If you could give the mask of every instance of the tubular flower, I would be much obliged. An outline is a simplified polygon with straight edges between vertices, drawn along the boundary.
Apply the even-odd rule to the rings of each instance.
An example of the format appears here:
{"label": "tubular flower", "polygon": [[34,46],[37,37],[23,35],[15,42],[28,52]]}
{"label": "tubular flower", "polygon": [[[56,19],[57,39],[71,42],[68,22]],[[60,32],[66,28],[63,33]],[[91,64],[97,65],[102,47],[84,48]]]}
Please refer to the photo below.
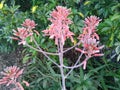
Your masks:
{"label": "tubular flower", "polygon": [[97,18],[99,17],[93,16],[89,16],[91,17],[85,18],[84,24],[85,22],[85,27],[87,27],[94,30],[96,27],[97,25],[98,27],[98,25],[101,20],[102,19]]}
{"label": "tubular flower", "polygon": [[88,58],[88,59],[85,59],[83,62],[83,69],[86,69],[86,65],[88,60],[90,58],[94,56],[102,56],[105,54],[100,53],[100,50],[105,46],[101,45],[103,46],[98,46],[99,42],[100,41],[98,41],[94,38],[86,38],[85,40],[85,38],[81,40],[84,40],[80,43],[82,43],[82,47],[85,49],[83,50],[79,48],[76,48],[76,50],[84,54],[85,54],[86,58],[87,58]]}
{"label": "tubular flower", "polygon": [[34,27],[38,24],[35,24],[35,22],[33,20],[27,19],[23,22],[22,26],[23,26],[27,28],[31,29],[36,28]]}
{"label": "tubular flower", "polygon": [[65,8],[67,7],[57,6],[56,9],[57,10],[55,10],[50,14],[51,16],[52,17],[48,19],[52,22],[52,23],[49,28],[49,29],[44,30],[42,31],[46,36],[50,36],[51,39],[55,39],[55,44],[58,45],[58,42],[62,42],[60,43],[64,45],[66,39],[69,38],[70,38],[73,43],[73,37],[71,37],[75,34],[70,31],[69,30],[69,26],[67,26],[73,22],[68,18],[67,18],[70,13],[70,9]]}
{"label": "tubular flower", "polygon": [[84,42],[82,42],[82,44],[85,50],[84,51],[78,48],[76,48],[76,50],[81,52],[85,54],[85,55],[89,57],[96,56],[102,56],[104,55],[100,53],[100,49],[101,49],[105,46],[99,46],[101,47],[98,46],[99,42],[97,41],[95,40],[97,39],[91,38],[84,40]]}
{"label": "tubular flower", "polygon": [[[33,35],[32,31],[31,33],[29,32],[28,31],[26,28],[18,28],[17,31],[13,30],[14,34],[13,32],[14,36],[17,36],[15,37],[18,41],[19,40],[21,41],[17,44],[21,44],[25,45],[26,44],[26,40],[24,40],[28,37]],[[14,37],[13,38],[14,40]]]}

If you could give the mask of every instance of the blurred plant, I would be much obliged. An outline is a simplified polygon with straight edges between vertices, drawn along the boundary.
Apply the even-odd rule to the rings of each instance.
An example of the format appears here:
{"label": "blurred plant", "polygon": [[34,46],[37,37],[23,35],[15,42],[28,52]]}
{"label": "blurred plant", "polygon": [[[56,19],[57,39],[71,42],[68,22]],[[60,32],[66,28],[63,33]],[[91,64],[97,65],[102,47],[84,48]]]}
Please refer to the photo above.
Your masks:
{"label": "blurred plant", "polygon": [[[68,17],[68,16],[70,13],[70,9],[65,8],[67,7],[58,6],[57,5],[56,10],[53,10],[50,15],[51,16],[49,19],[52,23],[49,27],[48,29],[42,31],[45,35],[46,36],[50,36],[50,39],[54,39],[55,41],[55,45],[57,45],[57,51],[53,53],[43,51],[43,49],[39,46],[34,37],[34,33],[39,36],[39,33],[35,30],[34,29],[36,25],[34,21],[29,19],[26,19],[24,23],[23,21],[22,27],[23,26],[22,28],[18,28],[18,31],[15,31],[14,29],[14,35],[13,39],[16,39],[20,41],[19,44],[22,44],[30,48],[31,48],[36,51],[40,52],[49,60],[54,64],[60,69],[61,77],[61,84],[62,90],[66,90],[66,79],[70,74],[73,70],[74,69],[82,66],[83,64],[83,69],[86,69],[86,65],[89,58],[96,56],[102,56],[104,55],[100,53],[100,49],[104,48],[102,47],[104,46],[98,46],[99,37],[97,33],[96,32],[96,28],[101,20],[95,16],[91,16],[85,19],[84,24],[85,22],[85,26],[83,29],[83,33],[79,35],[78,40],[79,38],[79,42],[73,46],[64,50],[63,46],[65,45],[65,42],[67,38],[70,38],[72,42],[74,42],[73,38],[74,32],[73,34],[70,30],[69,32],[69,24],[73,23],[72,22]],[[77,46],[81,45],[80,44],[82,45],[82,49],[78,48],[75,49],[81,53],[76,61],[76,63],[72,66],[65,66],[63,58],[63,54],[76,47]],[[49,55],[58,56],[59,62],[59,64],[54,61]],[[84,56],[85,55],[84,59],[80,64],[80,60],[84,53]],[[33,42],[36,45],[34,46],[30,46],[32,45],[28,44]],[[27,38],[31,39],[30,40],[30,42],[27,42]],[[67,70],[67,72],[64,71]]]}

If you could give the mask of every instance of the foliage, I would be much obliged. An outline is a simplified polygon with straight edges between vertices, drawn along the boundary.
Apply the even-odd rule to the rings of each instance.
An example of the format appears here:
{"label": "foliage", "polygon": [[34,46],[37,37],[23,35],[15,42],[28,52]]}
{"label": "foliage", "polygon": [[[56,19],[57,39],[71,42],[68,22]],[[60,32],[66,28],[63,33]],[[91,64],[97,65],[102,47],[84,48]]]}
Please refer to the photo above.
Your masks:
{"label": "foliage", "polygon": [[120,27],[120,15],[118,14],[113,14],[115,15],[111,15],[109,18],[105,19],[104,20],[99,26],[98,29],[98,31],[101,37],[104,37],[102,38],[101,39],[102,42],[105,46],[106,44],[106,50],[109,50],[104,52],[106,56],[107,54],[111,60],[115,58],[116,56],[117,58],[117,59],[113,61],[119,61],[120,57],[119,49],[120,43],[120,36],[119,32],[120,28],[119,25]]}
{"label": "foliage", "polygon": [[99,25],[98,29],[100,29],[99,31],[99,35],[100,33],[101,37],[105,37],[106,38],[102,38],[103,43],[107,46],[110,47],[114,46],[115,43],[120,41],[120,37],[119,33],[120,27],[119,28],[120,24],[120,15],[119,14],[115,14],[113,15],[108,18],[103,21],[105,22],[103,22]]}
{"label": "foliage", "polygon": [[[35,59],[37,60],[35,62],[30,64],[28,68],[27,66],[28,73],[25,76],[25,78],[29,80],[30,83],[31,81],[30,86],[27,90],[31,90],[31,89],[35,88],[35,90],[60,90],[60,74],[56,74],[56,72],[59,72],[57,68],[58,67],[52,66],[50,62],[46,62],[46,60]],[[95,80],[97,75],[95,76],[94,74],[99,71],[106,66],[104,65],[105,66],[101,66],[90,71],[85,73],[83,72],[82,68],[75,70],[77,71],[72,72],[72,73],[68,78],[66,83],[67,87],[68,90],[90,90],[92,89],[97,90],[97,88],[98,88],[100,84],[99,85],[99,80],[98,82]],[[35,81],[32,81],[33,80]]]}
{"label": "foliage", "polygon": [[[93,61],[90,61],[87,70],[83,71],[82,68],[78,69],[77,69],[73,72],[71,74],[68,78],[66,84],[68,90],[96,90],[100,89],[109,90],[119,90],[120,86],[119,84],[120,80],[120,75],[119,77],[120,72],[119,71],[120,67],[118,67],[119,64],[114,62],[111,65],[111,62],[107,62],[105,59],[104,65],[101,65],[101,62],[103,63],[103,61],[99,61],[94,60],[94,62]],[[34,90],[57,90],[55,89],[60,90],[60,84],[59,82],[60,78],[60,74],[56,74],[56,72],[59,72],[57,68],[54,66],[52,66],[50,62],[46,62],[46,60],[35,59],[37,60],[33,63],[32,61],[28,68],[27,69],[28,74],[25,74],[25,79],[28,79],[29,82],[31,82],[30,85],[26,90],[30,90],[34,88],[36,89]],[[92,64],[94,63],[94,68]]]}
{"label": "foliage", "polygon": [[16,49],[14,48],[17,47],[16,41],[15,43],[11,38],[13,31],[12,33],[13,28],[17,28],[22,21],[27,17],[27,13],[25,13],[18,11],[18,8],[21,6],[15,6],[14,4],[10,6],[9,6],[6,4],[5,3],[2,9],[1,7],[0,14],[0,52],[9,52]]}
{"label": "foliage", "polygon": [[25,79],[28,79],[29,82],[31,82],[30,85],[31,86],[27,89],[24,90],[33,90],[31,89],[38,90],[60,90],[60,74],[56,74],[57,67],[51,65],[51,62],[45,62],[47,61],[43,58],[44,59],[39,60],[41,59],[36,59],[33,63],[33,60],[29,66],[28,68],[27,66],[27,74],[25,74]]}
{"label": "foliage", "polygon": [[79,5],[79,9],[85,14],[85,16],[91,15],[95,15],[98,16],[103,19],[106,18],[107,18],[111,15],[113,15],[115,11],[118,12],[119,2],[120,4],[119,0],[111,0],[113,1],[109,0],[85,0],[85,2],[82,2],[80,6]]}

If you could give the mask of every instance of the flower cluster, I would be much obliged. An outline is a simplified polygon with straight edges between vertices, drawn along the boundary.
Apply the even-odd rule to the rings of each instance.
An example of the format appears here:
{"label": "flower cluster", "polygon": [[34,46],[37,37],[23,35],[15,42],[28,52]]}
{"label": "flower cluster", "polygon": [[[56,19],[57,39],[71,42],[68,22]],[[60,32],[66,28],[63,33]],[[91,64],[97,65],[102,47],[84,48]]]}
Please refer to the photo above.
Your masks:
{"label": "flower cluster", "polygon": [[18,36],[12,39],[16,39],[21,41],[18,43],[20,45],[21,44],[25,45],[26,43],[26,38],[33,35],[31,34],[33,33],[29,33],[27,29],[22,27],[23,28],[17,28],[17,32],[16,30],[13,30],[14,33],[13,34],[14,36]]}
{"label": "flower cluster", "polygon": [[[14,33],[13,34],[15,37],[12,38],[20,41],[18,44],[22,44],[25,45],[26,43],[26,39],[27,37],[31,37],[31,42],[32,41],[32,37],[31,36],[33,35],[33,30],[31,29],[34,29],[36,25],[34,21],[29,19],[27,19],[23,22],[22,26],[24,27],[20,28],[17,28],[17,32],[16,30],[13,30]],[[38,33],[35,29],[34,31],[37,33]]]}
{"label": "flower cluster", "polygon": [[[87,18],[86,18],[84,22],[85,23],[85,27],[83,29],[83,33],[79,35],[78,39],[80,40],[84,49],[84,50],[79,49],[81,48],[76,48],[76,50],[81,52],[85,54],[85,56],[91,58],[89,57],[96,56],[102,56],[104,55],[100,53],[100,49],[101,49],[105,46],[98,46],[99,42],[99,37],[97,33],[96,32],[96,26],[98,26],[98,25],[101,20],[95,16],[91,16]],[[84,63],[85,63],[83,67],[84,67],[85,70],[87,60],[85,60]]]}
{"label": "flower cluster", "polygon": [[[6,86],[9,86],[11,84],[15,85],[15,88],[12,90],[24,90],[24,89],[20,83],[18,82],[18,78],[22,75],[23,71],[23,69],[18,68],[20,67],[15,66],[12,66],[5,68],[3,72],[0,73],[4,76],[2,77],[4,78],[0,79],[0,84],[6,84]],[[24,81],[23,83],[27,84],[25,85],[28,86],[29,86],[28,82]]]}
{"label": "flower cluster", "polygon": [[69,26],[67,26],[73,22],[68,18],[67,18],[70,13],[70,9],[65,8],[67,7],[57,6],[56,9],[57,10],[55,10],[50,14],[51,16],[52,17],[48,19],[52,22],[52,23],[48,29],[42,31],[46,36],[50,36],[51,39],[55,39],[55,44],[58,45],[58,42],[61,42],[62,45],[64,45],[66,39],[69,38],[70,38],[73,43],[73,38],[71,37],[75,34],[70,31],[69,30]]}
{"label": "flower cluster", "polygon": [[23,22],[22,26],[26,27],[30,29],[36,28],[34,27],[38,24],[35,24],[35,22],[33,20],[27,19]]}

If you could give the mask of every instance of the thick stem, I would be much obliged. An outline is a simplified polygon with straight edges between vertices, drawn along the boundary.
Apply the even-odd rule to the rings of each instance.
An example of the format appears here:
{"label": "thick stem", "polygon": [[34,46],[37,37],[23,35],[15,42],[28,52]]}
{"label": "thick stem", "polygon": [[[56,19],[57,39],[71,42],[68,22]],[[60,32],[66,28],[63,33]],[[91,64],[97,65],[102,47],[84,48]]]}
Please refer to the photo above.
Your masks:
{"label": "thick stem", "polygon": [[64,69],[63,60],[63,44],[59,43],[58,48],[59,56],[60,68],[61,75],[62,79],[62,90],[66,90],[65,81]]}
{"label": "thick stem", "polygon": [[65,82],[65,78],[63,66],[61,66],[60,69],[61,74],[62,78],[62,90],[66,90]]}

